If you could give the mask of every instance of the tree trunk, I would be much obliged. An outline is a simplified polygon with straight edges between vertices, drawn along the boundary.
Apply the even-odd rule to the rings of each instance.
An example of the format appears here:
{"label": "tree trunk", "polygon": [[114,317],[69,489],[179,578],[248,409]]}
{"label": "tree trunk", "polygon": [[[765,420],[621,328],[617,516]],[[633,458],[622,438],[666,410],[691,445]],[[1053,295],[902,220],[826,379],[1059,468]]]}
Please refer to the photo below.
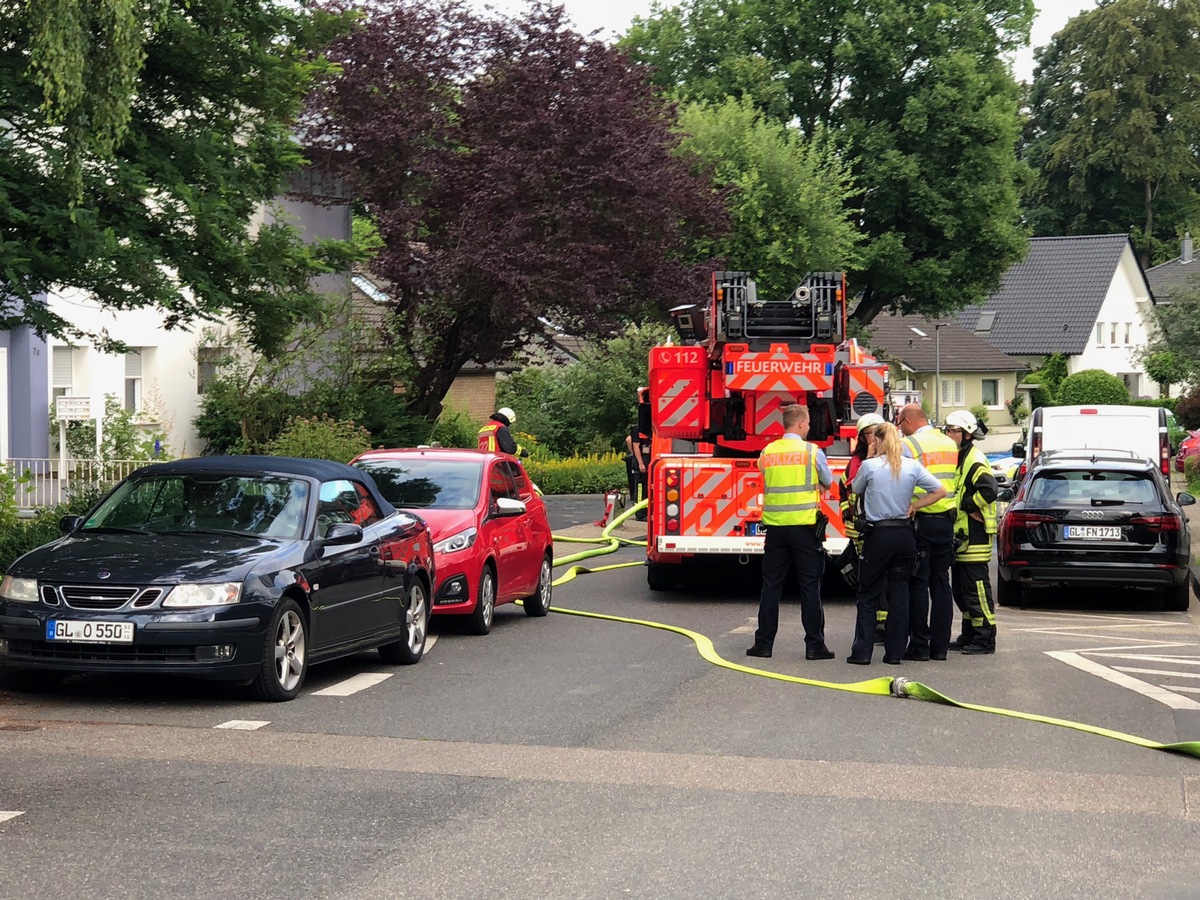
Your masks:
{"label": "tree trunk", "polygon": [[856,307],[852,316],[853,320],[860,326],[867,326],[886,306],[888,298],[868,287],[864,292],[862,298]]}

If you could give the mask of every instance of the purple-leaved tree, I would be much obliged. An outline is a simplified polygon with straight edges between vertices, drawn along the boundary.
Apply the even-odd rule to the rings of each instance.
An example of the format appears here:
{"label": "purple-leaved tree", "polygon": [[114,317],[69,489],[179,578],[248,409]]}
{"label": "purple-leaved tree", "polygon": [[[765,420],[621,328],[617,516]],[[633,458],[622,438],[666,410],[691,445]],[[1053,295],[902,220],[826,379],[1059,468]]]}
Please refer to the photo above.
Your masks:
{"label": "purple-leaved tree", "polygon": [[525,342],[543,315],[581,336],[605,334],[622,320],[659,316],[664,308],[705,297],[710,260],[696,259],[696,248],[728,226],[722,196],[692,162],[678,155],[674,107],[658,95],[645,74],[621,52],[573,32],[559,7],[536,3],[514,19],[484,19],[458,2],[440,3],[396,0],[366,4],[360,28],[328,49],[342,72],[314,96],[310,115],[312,144],[333,150],[322,158],[346,178],[360,208],[376,223],[384,245],[370,268],[388,283],[397,323],[389,332],[404,344],[411,367],[402,376],[406,404],[413,413],[436,415],[447,389],[465,362],[502,361]]}

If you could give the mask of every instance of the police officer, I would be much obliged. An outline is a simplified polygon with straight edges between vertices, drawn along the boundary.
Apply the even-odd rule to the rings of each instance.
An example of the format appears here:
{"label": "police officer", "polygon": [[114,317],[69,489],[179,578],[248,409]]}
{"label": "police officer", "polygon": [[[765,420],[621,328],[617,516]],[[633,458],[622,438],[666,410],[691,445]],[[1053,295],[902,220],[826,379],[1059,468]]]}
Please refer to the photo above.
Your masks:
{"label": "police officer", "polygon": [[955,529],[956,557],[953,567],[953,597],[962,615],[961,633],[949,646],[970,655],[995,653],[996,624],[989,573],[989,567],[997,529],[997,500],[998,486],[989,461],[975,443],[986,435],[986,429],[970,411],[960,410],[947,415],[944,431],[959,447],[956,488],[957,516]]}
{"label": "police officer", "polygon": [[489,421],[478,431],[478,449],[493,452],[499,451],[521,457],[528,457],[528,452],[513,438],[509,428],[516,422],[516,413],[510,408],[501,408],[490,416]]}
{"label": "police officer", "polygon": [[909,584],[916,552],[916,537],[913,518],[921,510],[942,501],[947,491],[940,481],[915,460],[903,457],[899,435],[894,425],[882,424],[874,427],[876,436],[870,458],[860,466],[851,488],[864,499],[865,529],[857,601],[857,617],[854,641],[847,662],[864,666],[871,662],[875,640],[877,604],[886,587],[890,605],[885,628],[884,663],[900,664],[909,638]]}
{"label": "police officer", "polygon": [[806,660],[834,659],[824,640],[824,616],[820,593],[820,583],[823,570],[823,535],[818,525],[821,489],[831,487],[832,475],[824,454],[817,446],[806,441],[810,421],[807,407],[793,403],[783,410],[784,435],[764,448],[759,460],[764,486],[762,522],[766,528],[762,566],[762,587],[757,629],[753,646],[746,651],[748,657],[770,658],[778,626],[779,601],[789,568],[794,565],[800,585],[801,616],[805,632]]}
{"label": "police officer", "polygon": [[[875,413],[866,413],[859,418],[857,424],[857,439],[854,451],[850,457],[839,485],[839,499],[843,525],[846,536],[849,540],[844,556],[839,562],[843,576],[850,587],[857,587],[859,562],[862,554],[862,537],[857,530],[857,519],[862,514],[861,497],[852,490],[852,481],[863,461],[868,458],[875,439],[875,426],[884,423],[883,417]],[[883,630],[887,615],[886,593],[880,598],[877,628],[877,640],[883,640]]]}
{"label": "police officer", "polygon": [[902,446],[903,454],[919,461],[946,489],[946,495],[935,503],[923,507],[916,517],[917,537],[917,561],[909,589],[909,644],[903,659],[921,661],[931,659],[946,660],[953,617],[953,604],[950,570],[954,557],[954,524],[957,513],[954,493],[957,476],[958,446],[947,435],[931,427],[922,408],[914,403],[902,408],[897,424],[905,436]]}
{"label": "police officer", "polygon": [[[647,498],[647,466],[650,460],[651,446],[649,438],[641,433],[639,427],[635,424],[630,429],[625,441],[627,450],[626,461],[630,503],[635,504]],[[642,521],[647,520],[647,510],[644,508],[635,513],[635,520]]]}

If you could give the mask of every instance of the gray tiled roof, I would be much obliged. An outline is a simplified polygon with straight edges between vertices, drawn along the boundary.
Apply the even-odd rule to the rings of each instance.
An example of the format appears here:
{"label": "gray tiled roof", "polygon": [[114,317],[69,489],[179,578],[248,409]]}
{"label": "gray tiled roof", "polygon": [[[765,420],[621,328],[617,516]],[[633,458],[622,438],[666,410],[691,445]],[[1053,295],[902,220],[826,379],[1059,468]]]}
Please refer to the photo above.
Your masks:
{"label": "gray tiled roof", "polygon": [[1187,263],[1183,263],[1181,256],[1146,270],[1146,277],[1156,301],[1170,303],[1182,292],[1200,290],[1200,260],[1193,259]]}
{"label": "gray tiled roof", "polygon": [[982,311],[994,311],[996,316],[985,338],[994,346],[1010,354],[1031,355],[1056,353],[1079,354],[1086,348],[1098,315],[1123,255],[1130,242],[1126,234],[1032,238],[1026,258],[1005,272],[999,291],[982,304],[962,310],[956,320],[969,331],[974,331]]}
{"label": "gray tiled roof", "polygon": [[[943,372],[1012,372],[1024,369],[1024,365],[947,317],[937,320],[945,323],[936,337],[933,321],[917,315],[878,315],[870,325],[870,339],[862,342],[876,354],[902,363],[915,372],[930,373],[937,371],[940,345],[940,367]],[[916,327],[929,337],[921,338],[909,328]]]}

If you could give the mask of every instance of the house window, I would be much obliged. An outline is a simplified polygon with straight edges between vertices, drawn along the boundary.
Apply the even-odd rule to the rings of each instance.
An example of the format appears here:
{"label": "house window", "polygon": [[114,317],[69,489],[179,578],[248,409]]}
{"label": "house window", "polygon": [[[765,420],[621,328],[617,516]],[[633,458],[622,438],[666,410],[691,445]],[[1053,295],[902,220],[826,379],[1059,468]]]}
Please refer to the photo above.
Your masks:
{"label": "house window", "polygon": [[1097,346],[1103,346],[1104,330],[1104,326],[1102,322],[1097,322],[1095,328],[1095,341]]}
{"label": "house window", "polygon": [[990,379],[984,378],[981,383],[982,405],[989,407],[1000,407],[999,383],[999,379]]}
{"label": "house window", "polygon": [[74,349],[70,347],[52,347],[52,371],[51,375],[52,395],[52,400],[60,396],[70,396],[73,392],[73,371]]}
{"label": "house window", "polygon": [[125,354],[124,409],[131,412],[140,412],[142,401],[143,361],[141,348],[133,348]]}
{"label": "house window", "polygon": [[1132,323],[1125,323],[1124,330],[1124,344],[1128,346],[1132,344]]}
{"label": "house window", "polygon": [[200,347],[197,351],[197,393],[203,395],[207,385],[217,376],[219,367],[225,357],[226,352],[224,348],[218,347]]}
{"label": "house window", "polygon": [[943,406],[952,404],[960,407],[965,404],[965,383],[963,379],[943,379],[941,382],[941,402]]}
{"label": "house window", "polygon": [[1110,323],[1110,333],[1109,346],[1116,346],[1118,343],[1118,338],[1119,324],[1114,322],[1115,323]]}

